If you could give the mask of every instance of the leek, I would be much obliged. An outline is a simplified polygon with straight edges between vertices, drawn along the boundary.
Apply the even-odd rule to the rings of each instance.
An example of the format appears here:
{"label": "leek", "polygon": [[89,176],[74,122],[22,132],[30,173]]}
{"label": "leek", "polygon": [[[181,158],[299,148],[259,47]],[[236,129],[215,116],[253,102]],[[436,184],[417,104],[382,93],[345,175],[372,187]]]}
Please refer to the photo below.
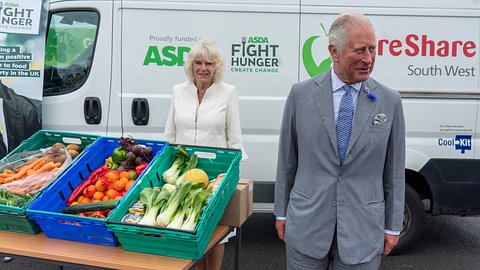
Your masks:
{"label": "leek", "polygon": [[176,153],[174,161],[170,168],[167,170],[162,174],[163,180],[167,183],[172,184],[176,184],[176,181],[179,176],[181,171],[187,164],[190,158],[190,156],[186,151],[185,147],[182,145],[178,145],[178,150],[180,150]]}
{"label": "leek", "polygon": [[166,204],[164,208],[156,218],[157,225],[165,227],[171,222],[173,218],[175,213],[183,201],[190,191],[192,187],[192,181],[182,181],[176,188],[174,192],[169,199]]}

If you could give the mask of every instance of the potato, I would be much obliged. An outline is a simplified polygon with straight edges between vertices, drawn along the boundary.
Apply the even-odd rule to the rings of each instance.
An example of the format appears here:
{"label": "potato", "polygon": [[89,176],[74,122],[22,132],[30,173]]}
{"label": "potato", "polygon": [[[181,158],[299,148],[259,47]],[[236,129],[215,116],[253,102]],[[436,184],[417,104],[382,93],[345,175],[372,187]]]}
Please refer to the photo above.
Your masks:
{"label": "potato", "polygon": [[59,142],[56,143],[51,146],[54,148],[65,148],[65,145],[63,143]]}
{"label": "potato", "polygon": [[79,153],[75,150],[73,149],[68,149],[68,151],[70,154],[72,158],[73,159],[78,156]]}
{"label": "potato", "polygon": [[67,150],[74,150],[78,153],[77,154],[81,152],[80,146],[76,144],[68,144],[66,147]]}

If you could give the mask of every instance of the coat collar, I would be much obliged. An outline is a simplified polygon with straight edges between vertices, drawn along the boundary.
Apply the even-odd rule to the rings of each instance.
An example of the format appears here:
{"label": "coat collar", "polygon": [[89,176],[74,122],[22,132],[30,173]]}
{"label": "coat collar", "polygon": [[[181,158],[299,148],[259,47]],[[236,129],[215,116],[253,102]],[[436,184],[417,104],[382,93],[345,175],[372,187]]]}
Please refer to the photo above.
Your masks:
{"label": "coat collar", "polygon": [[363,83],[358,96],[357,104],[352,131],[350,138],[349,146],[347,152],[347,156],[350,151],[355,145],[359,137],[365,128],[368,122],[368,119],[371,119],[371,115],[375,107],[378,102],[373,100],[368,97],[367,90],[371,95],[375,95],[376,87],[375,83],[370,79],[369,79]]}
{"label": "coat collar", "polygon": [[[335,122],[333,104],[332,85],[331,74],[331,70],[317,77],[313,80],[313,84],[311,84],[313,99],[330,140],[330,141],[338,156]],[[349,145],[347,152],[347,155],[354,146],[365,127],[377,103],[368,97],[367,91],[374,95],[377,87],[373,80],[369,78],[368,80],[363,83],[358,95],[357,105]]]}
{"label": "coat collar", "polygon": [[313,99],[316,106],[321,119],[325,127],[325,129],[330,139],[330,141],[336,153],[338,153],[335,126],[332,89],[331,70],[315,78],[313,84],[311,84],[311,91],[313,95]]}

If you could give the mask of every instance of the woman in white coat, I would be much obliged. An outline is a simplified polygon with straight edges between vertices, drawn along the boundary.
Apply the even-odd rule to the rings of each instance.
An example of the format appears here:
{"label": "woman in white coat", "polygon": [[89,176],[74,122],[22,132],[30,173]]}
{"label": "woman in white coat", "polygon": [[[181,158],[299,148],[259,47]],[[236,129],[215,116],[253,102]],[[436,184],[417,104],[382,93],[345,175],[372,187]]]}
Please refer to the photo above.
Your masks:
{"label": "woman in white coat", "polygon": [[[188,81],[174,86],[173,90],[172,99],[164,133],[165,139],[172,143],[187,145],[242,149],[242,160],[247,158],[241,139],[241,130],[238,107],[237,91],[235,86],[223,82],[224,60],[219,50],[211,41],[200,41],[189,53],[184,67]],[[228,241],[229,235],[220,245],[212,251],[200,265],[200,268],[212,270],[220,269],[224,251],[223,243]]]}

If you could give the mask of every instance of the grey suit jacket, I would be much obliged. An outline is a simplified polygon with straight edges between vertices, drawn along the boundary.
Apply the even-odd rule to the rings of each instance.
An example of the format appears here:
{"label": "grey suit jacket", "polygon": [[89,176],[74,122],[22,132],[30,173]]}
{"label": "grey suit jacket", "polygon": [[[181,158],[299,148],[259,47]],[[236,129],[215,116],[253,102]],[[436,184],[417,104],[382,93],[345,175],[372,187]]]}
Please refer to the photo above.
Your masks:
{"label": "grey suit jacket", "polygon": [[[286,217],[285,242],[304,254],[317,258],[324,258],[330,249],[336,227],[339,253],[343,263],[356,264],[369,261],[375,256],[383,252],[385,229],[398,231],[402,229],[404,201],[405,165],[405,126],[401,98],[399,93],[383,85],[371,78],[364,82],[358,96],[351,137],[344,166],[339,166],[333,104],[331,73],[327,72],[316,77],[293,85],[285,105],[280,137],[277,170],[274,215]],[[364,87],[372,94],[375,98],[368,97]]]}

